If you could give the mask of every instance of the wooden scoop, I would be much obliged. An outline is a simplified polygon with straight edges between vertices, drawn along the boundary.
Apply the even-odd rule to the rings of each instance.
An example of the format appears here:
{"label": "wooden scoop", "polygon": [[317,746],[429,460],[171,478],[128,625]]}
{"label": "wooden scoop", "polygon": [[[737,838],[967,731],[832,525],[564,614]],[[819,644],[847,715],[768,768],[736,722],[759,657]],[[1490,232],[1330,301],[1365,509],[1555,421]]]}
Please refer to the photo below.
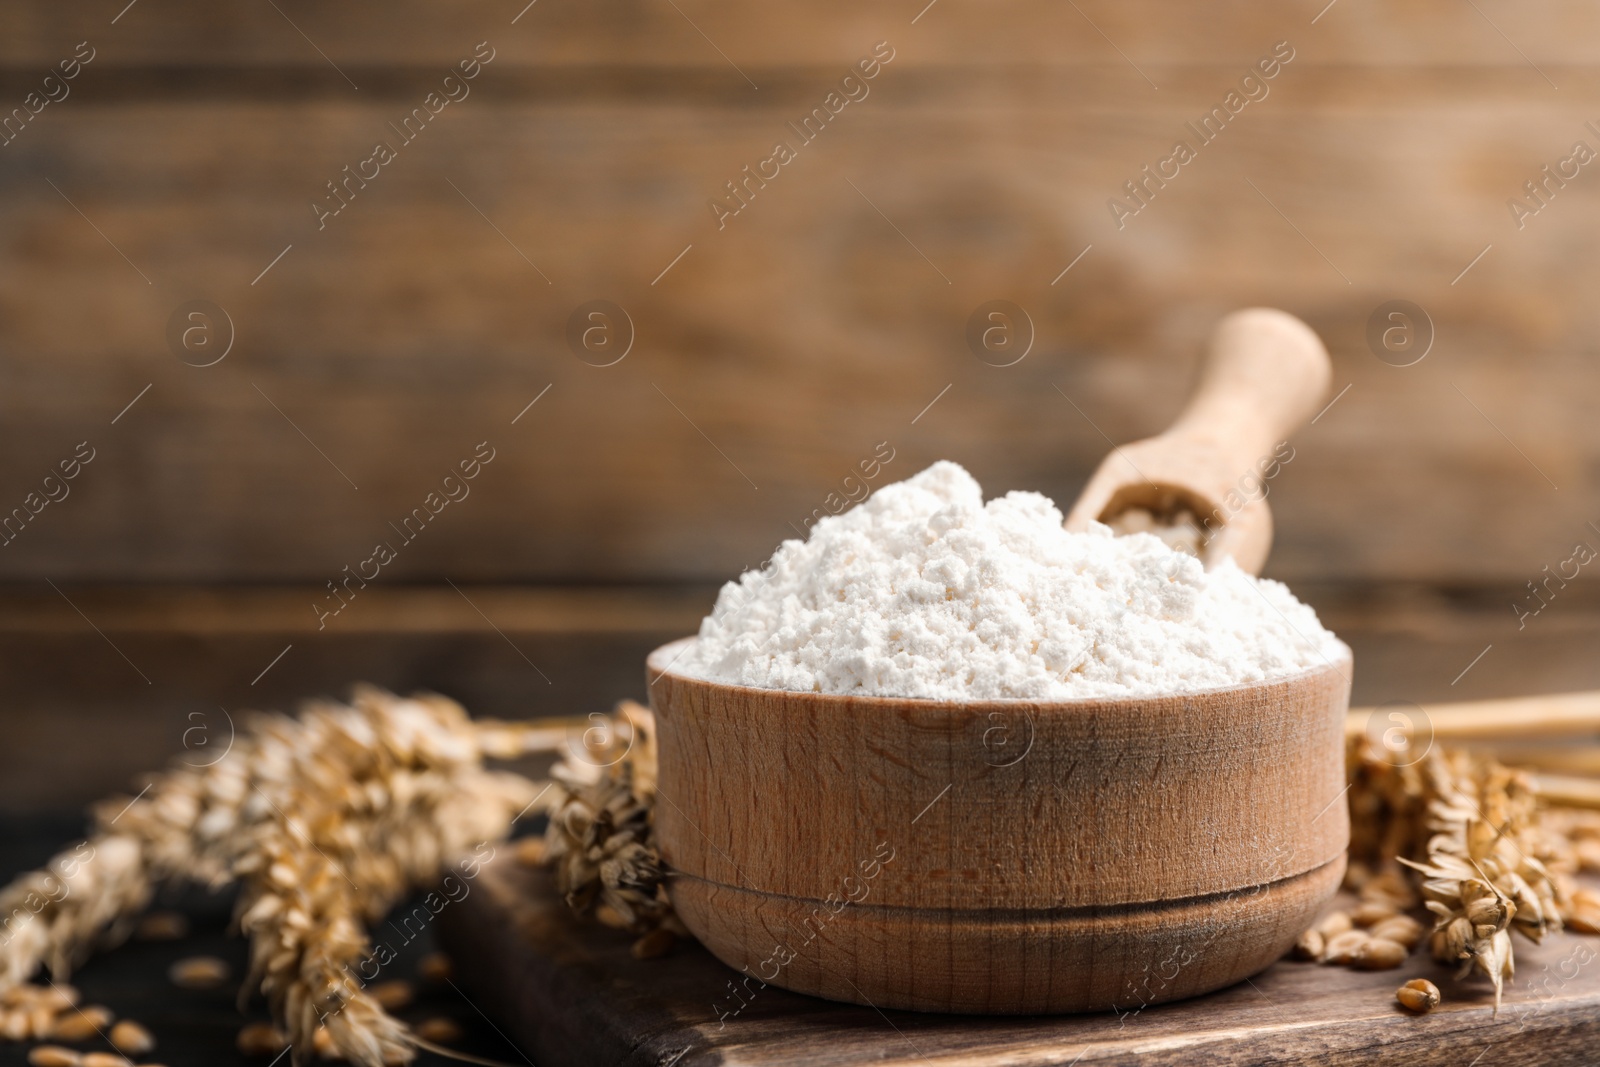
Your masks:
{"label": "wooden scoop", "polygon": [[1065,521],[1068,530],[1086,530],[1092,521],[1110,522],[1133,508],[1148,510],[1158,524],[1170,524],[1188,510],[1200,528],[1201,554],[1208,566],[1227,556],[1249,573],[1258,573],[1270,551],[1273,528],[1266,498],[1269,480],[1284,459],[1277,451],[1283,440],[1319,407],[1332,375],[1328,355],[1318,336],[1298,318],[1276,309],[1252,308],[1231,313],[1219,322],[1209,338],[1198,389],[1172,426],[1161,435],[1112,449],[1088,482]]}

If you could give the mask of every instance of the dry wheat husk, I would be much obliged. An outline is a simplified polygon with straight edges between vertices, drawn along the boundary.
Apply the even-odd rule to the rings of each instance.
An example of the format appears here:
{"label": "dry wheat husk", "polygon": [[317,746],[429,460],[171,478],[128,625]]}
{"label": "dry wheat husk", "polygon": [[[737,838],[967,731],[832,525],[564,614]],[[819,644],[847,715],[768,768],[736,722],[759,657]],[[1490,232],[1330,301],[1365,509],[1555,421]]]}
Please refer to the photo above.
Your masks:
{"label": "dry wheat husk", "polygon": [[403,699],[370,687],[357,687],[352,704],[314,703],[297,718],[262,714],[250,720],[225,758],[200,769],[181,762],[147,779],[138,797],[109,799],[96,809],[95,830],[88,841],[0,891],[0,905],[37,901],[41,882],[54,888],[38,917],[0,948],[0,993],[41,990],[26,983],[44,966],[60,981],[95,944],[121,937],[161,883],[186,879],[216,888],[238,883],[237,921],[251,943],[251,969],[240,993],[262,990],[298,1061],[312,1053],[320,1028],[339,1055],[365,1067],[406,1062],[415,1055],[411,1035],[352,976],[353,967],[369,950],[365,930],[408,891],[437,877],[442,865],[480,841],[498,840],[543,792],[524,777],[485,770],[483,761],[564,746],[543,806],[551,816],[543,849],[518,849],[523,860],[554,864],[557,885],[574,912],[639,934],[634,953],[641,958],[661,956],[687,931],[671,910],[654,836],[657,760],[653,716],[641,705],[624,701],[613,716],[595,716],[580,738],[553,726],[469,721],[460,706],[434,695]]}
{"label": "dry wheat husk", "polygon": [[437,878],[444,866],[483,842],[499,840],[538,794],[538,785],[519,775],[487,770],[484,759],[513,757],[544,743],[510,723],[473,724],[458,704],[434,695],[403,699],[370,687],[357,687],[351,704],[315,703],[297,718],[261,714],[248,722],[225,757],[200,769],[180,762],[150,779],[138,797],[109,799],[97,808],[90,839],[59,854],[45,870],[23,875],[0,892],[9,937],[0,943],[0,997],[22,990],[43,966],[59,981],[97,944],[122,937],[161,883],[186,879],[215,887],[239,883],[239,923],[251,942],[251,971],[241,994],[261,989],[301,1059],[311,1054],[317,1026],[324,1024],[338,1053],[363,1067],[407,1062],[415,1055],[410,1033],[362,990],[353,970],[369,949],[365,929],[407,892]]}
{"label": "dry wheat husk", "polygon": [[1428,779],[1430,836],[1427,855],[1421,861],[1402,856],[1402,861],[1420,873],[1426,905],[1436,918],[1435,931],[1445,934],[1432,942],[1436,961],[1460,964],[1462,975],[1478,970],[1494,984],[1496,1010],[1501,1002],[1504,982],[1514,974],[1513,930],[1536,942],[1561,925],[1555,882],[1540,855],[1547,843],[1537,832],[1534,796],[1525,776],[1493,762],[1462,753],[1430,753],[1424,763]]}
{"label": "dry wheat husk", "polygon": [[603,922],[644,936],[663,927],[676,934],[686,934],[667,901],[662,864],[654,840],[657,756],[653,715],[646,707],[624,701],[612,719],[601,722],[568,747],[563,759],[551,771],[556,788],[549,804],[550,821],[546,832],[544,862],[554,865],[557,885],[571,908],[580,915],[592,912]]}
{"label": "dry wheat husk", "polygon": [[[1548,819],[1526,775],[1470,751],[1432,747],[1418,758],[1405,742],[1390,748],[1359,736],[1351,745],[1351,887],[1359,890],[1365,902],[1388,901],[1399,915],[1416,903],[1410,892],[1414,886],[1433,919],[1429,950],[1438,962],[1459,966],[1462,977],[1475,971],[1491,980],[1498,1010],[1505,982],[1515,974],[1513,932],[1535,941],[1567,922],[1580,931],[1591,918],[1600,931],[1600,907],[1572,880],[1580,862],[1573,841],[1579,825],[1587,829],[1600,846],[1600,819]],[[1383,907],[1368,907],[1365,913],[1382,923]]]}
{"label": "dry wheat husk", "polygon": [[315,706],[302,717],[316,744],[281,721],[263,734],[260,756],[272,777],[257,791],[282,793],[270,816],[258,822],[254,845],[232,867],[241,882],[240,925],[251,941],[252,970],[247,988],[259,981],[277,1018],[282,1020],[299,1056],[310,1056],[317,1025],[325,1024],[336,1049],[362,1065],[409,1060],[409,1035],[353,977],[368,949],[364,931],[411,889],[430,882],[444,866],[480,842],[504,838],[513,817],[538,795],[533,783],[520,776],[484,771],[481,738],[457,704],[436,697],[403,701],[372,690],[360,690],[353,707]]}

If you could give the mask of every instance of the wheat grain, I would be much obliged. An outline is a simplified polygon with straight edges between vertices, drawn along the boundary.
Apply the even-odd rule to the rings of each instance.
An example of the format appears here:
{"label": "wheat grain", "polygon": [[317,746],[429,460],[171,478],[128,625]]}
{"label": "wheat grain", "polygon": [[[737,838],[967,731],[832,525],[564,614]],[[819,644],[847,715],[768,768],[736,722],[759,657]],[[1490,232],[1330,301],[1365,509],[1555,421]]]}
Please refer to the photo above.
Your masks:
{"label": "wheat grain", "polygon": [[64,1011],[55,1017],[46,1034],[40,1034],[36,1023],[35,1033],[58,1041],[77,1043],[89,1041],[103,1034],[106,1028],[112,1025],[114,1014],[104,1006],[92,1005],[84,1008]]}
{"label": "wheat grain", "polygon": [[1396,942],[1404,946],[1408,951],[1414,948],[1422,938],[1423,932],[1422,924],[1409,915],[1397,914],[1371,927],[1370,932],[1374,938],[1381,938]]}
{"label": "wheat grain", "polygon": [[453,966],[448,956],[441,952],[433,952],[426,955],[419,960],[416,973],[424,980],[433,983],[442,983],[449,980],[453,971]]}
{"label": "wheat grain", "polygon": [[58,1046],[42,1045],[29,1050],[28,1063],[33,1067],[81,1067],[82,1055],[74,1050]]}
{"label": "wheat grain", "polygon": [[1346,964],[1353,963],[1364,946],[1371,938],[1365,931],[1355,930],[1347,930],[1327,939],[1321,962],[1335,964]]}
{"label": "wheat grain", "polygon": [[169,911],[158,911],[149,913],[140,918],[133,932],[135,938],[146,941],[180,940],[189,933],[189,920],[181,913]]}
{"label": "wheat grain", "polygon": [[134,1021],[125,1019],[116,1023],[109,1032],[109,1041],[119,1051],[130,1056],[138,1056],[152,1051],[156,1044],[154,1038],[146,1028]]}
{"label": "wheat grain", "polygon": [[133,1062],[119,1054],[99,1051],[84,1053],[80,1061],[83,1067],[134,1067]]}
{"label": "wheat grain", "polygon": [[1370,927],[1399,914],[1399,907],[1392,899],[1363,901],[1351,914],[1352,923],[1360,927]]}
{"label": "wheat grain", "polygon": [[1298,937],[1292,949],[1292,953],[1296,959],[1308,961],[1319,961],[1323,956],[1325,949],[1325,940],[1321,933],[1315,929],[1309,929],[1302,932]]}
{"label": "wheat grain", "polygon": [[656,959],[670,952],[678,937],[670,930],[658,927],[635,940],[630,949],[631,955],[636,959],[643,960]]}
{"label": "wheat grain", "polygon": [[401,980],[392,980],[368,986],[368,992],[381,1007],[390,1012],[398,1011],[408,1006],[415,998],[415,991],[411,983]]}
{"label": "wheat grain", "polygon": [[448,1044],[459,1040],[462,1036],[462,1029],[454,1021],[443,1017],[433,1017],[421,1021],[416,1025],[415,1030],[419,1037],[436,1044]]}
{"label": "wheat grain", "polygon": [[286,1037],[272,1023],[252,1022],[241,1028],[236,1037],[236,1046],[239,1052],[247,1056],[271,1056],[280,1053],[288,1043]]}
{"label": "wheat grain", "polygon": [[1350,915],[1346,911],[1336,910],[1323,918],[1313,929],[1325,939],[1329,939],[1350,931],[1354,925]]}
{"label": "wheat grain", "polygon": [[1403,984],[1396,992],[1396,998],[1402,1006],[1415,1013],[1424,1014],[1437,1007],[1441,1000],[1440,991],[1433,983],[1425,979],[1413,979]]}
{"label": "wheat grain", "polygon": [[1391,969],[1401,966],[1409,954],[1408,949],[1403,944],[1380,937],[1369,937],[1355,952],[1350,962],[1358,969],[1371,970]]}
{"label": "wheat grain", "polygon": [[169,980],[179,988],[197,990],[214,989],[224,984],[230,976],[231,969],[226,962],[217,957],[199,956],[181,959],[172,964],[168,971]]}

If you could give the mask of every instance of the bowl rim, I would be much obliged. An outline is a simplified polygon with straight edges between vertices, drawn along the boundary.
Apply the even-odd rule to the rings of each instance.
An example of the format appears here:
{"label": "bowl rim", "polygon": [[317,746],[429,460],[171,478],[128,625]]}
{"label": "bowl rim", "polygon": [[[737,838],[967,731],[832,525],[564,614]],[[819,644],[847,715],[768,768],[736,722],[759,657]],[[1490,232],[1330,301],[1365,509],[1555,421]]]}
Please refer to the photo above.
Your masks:
{"label": "bowl rim", "polygon": [[785,698],[845,701],[868,708],[916,706],[932,709],[1038,708],[1071,710],[1102,706],[1122,706],[1203,698],[1208,700],[1246,691],[1291,685],[1328,673],[1344,674],[1347,684],[1346,706],[1348,706],[1348,684],[1352,681],[1353,653],[1349,646],[1337,637],[1341,651],[1338,657],[1295,673],[1234,685],[1154,693],[1112,694],[1057,700],[1026,697],[1001,697],[954,701],[873,694],[832,693],[757,687],[716,681],[672,671],[671,664],[683,654],[678,650],[664,668],[656,665],[666,652],[697,641],[700,635],[694,634],[672,640],[655,648],[646,656],[646,672],[649,691],[653,694],[656,683],[668,675],[678,682],[768,699]]}

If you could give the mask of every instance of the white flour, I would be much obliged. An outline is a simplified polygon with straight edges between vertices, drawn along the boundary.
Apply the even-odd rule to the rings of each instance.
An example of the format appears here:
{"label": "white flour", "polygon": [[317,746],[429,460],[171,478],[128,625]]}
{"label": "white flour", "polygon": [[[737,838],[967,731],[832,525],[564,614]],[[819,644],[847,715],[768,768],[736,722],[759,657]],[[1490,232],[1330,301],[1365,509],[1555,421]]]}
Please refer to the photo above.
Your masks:
{"label": "white flour", "polygon": [[939,462],[907,481],[886,486],[854,510],[818,521],[807,541],[786,540],[766,567],[725,585],[696,642],[672,668],[694,677],[761,688],[949,700],[1023,698],[1048,700],[1178,692],[1235,685],[1294,674],[1345,655],[1345,648],[1282,583],[1250,577],[1228,561],[1210,570],[1147,533],[1116,537],[1103,525],[1088,533],[1067,533],[1060,510],[1040,493],[1013,492],[984,504],[978,483],[957,463]]}

